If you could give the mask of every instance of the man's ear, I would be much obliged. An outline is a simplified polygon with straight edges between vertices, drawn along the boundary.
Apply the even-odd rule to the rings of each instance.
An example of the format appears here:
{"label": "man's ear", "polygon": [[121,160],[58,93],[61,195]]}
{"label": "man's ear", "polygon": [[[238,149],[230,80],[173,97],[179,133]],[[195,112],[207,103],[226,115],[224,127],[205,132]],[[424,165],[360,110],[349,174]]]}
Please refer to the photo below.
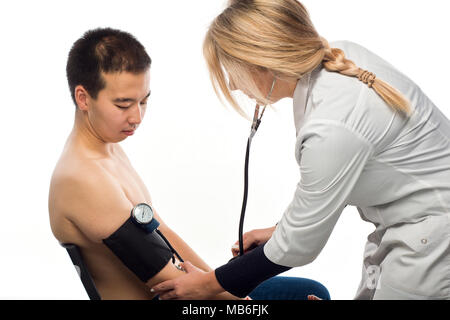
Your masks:
{"label": "man's ear", "polygon": [[85,88],[81,85],[77,85],[79,86],[76,86],[74,90],[75,90],[74,94],[77,105],[79,109],[83,111],[87,111],[89,108],[89,102],[91,98],[89,94]]}

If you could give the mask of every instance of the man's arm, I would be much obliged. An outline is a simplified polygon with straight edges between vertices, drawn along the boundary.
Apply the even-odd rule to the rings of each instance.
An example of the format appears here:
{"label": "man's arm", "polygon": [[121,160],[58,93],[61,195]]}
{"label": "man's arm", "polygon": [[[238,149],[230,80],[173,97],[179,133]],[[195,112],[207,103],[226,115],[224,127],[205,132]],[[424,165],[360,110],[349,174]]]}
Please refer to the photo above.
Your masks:
{"label": "man's arm", "polygon": [[[71,177],[65,184],[64,198],[69,199],[68,204],[68,217],[90,241],[96,243],[101,243],[120,228],[130,217],[130,212],[134,205],[126,196],[120,185],[108,172],[104,172],[102,168],[95,168],[90,172],[96,172],[95,176],[77,177]],[[147,284],[153,284],[185,274],[178,269],[170,262],[154,276],[148,280]]]}

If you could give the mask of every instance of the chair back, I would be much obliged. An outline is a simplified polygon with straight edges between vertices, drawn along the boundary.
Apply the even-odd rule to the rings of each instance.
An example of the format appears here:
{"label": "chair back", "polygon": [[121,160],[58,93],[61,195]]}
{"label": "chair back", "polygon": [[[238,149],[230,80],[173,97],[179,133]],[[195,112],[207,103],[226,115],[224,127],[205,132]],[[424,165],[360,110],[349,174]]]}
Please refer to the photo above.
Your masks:
{"label": "chair back", "polygon": [[78,246],[74,244],[68,243],[62,243],[61,245],[66,249],[78,274],[85,289],[91,301],[92,300],[101,300],[100,296],[84,261],[82,257],[81,252]]}

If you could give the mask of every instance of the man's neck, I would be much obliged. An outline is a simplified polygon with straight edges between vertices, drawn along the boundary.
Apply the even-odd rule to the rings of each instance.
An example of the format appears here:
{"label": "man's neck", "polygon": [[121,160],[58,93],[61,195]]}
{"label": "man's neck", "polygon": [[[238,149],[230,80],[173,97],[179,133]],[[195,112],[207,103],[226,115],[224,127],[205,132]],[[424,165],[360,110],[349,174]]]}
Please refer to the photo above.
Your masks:
{"label": "man's neck", "polygon": [[91,157],[97,158],[111,158],[114,154],[115,148],[116,143],[106,142],[98,135],[89,123],[86,118],[83,119],[81,112],[76,112],[74,125],[71,133],[67,141],[78,149],[83,151]]}

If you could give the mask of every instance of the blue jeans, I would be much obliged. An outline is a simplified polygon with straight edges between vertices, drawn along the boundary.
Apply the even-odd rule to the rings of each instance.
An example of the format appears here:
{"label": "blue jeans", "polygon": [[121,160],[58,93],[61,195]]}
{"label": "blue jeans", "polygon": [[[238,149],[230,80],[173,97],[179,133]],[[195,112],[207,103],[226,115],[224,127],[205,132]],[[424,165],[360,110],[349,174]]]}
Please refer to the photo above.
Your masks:
{"label": "blue jeans", "polygon": [[325,286],[316,281],[304,278],[276,276],[267,280],[254,289],[249,295],[254,300],[307,300],[307,296],[312,294],[324,300],[330,300],[330,295]]}

